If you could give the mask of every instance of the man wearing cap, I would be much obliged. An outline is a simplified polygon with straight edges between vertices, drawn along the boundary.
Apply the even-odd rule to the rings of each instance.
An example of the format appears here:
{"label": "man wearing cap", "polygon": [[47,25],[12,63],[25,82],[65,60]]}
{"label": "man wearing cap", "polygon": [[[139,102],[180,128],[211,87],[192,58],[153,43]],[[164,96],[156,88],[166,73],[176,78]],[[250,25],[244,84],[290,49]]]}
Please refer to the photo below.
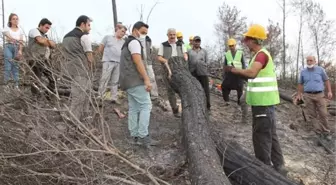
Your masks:
{"label": "man wearing cap", "polygon": [[80,120],[91,117],[89,112],[90,104],[90,95],[92,92],[91,84],[92,74],[92,67],[94,63],[94,60],[92,52],[92,43],[88,35],[91,29],[91,24],[92,20],[86,15],[82,15],[77,19],[75,28],[64,36],[62,45],[63,44],[66,56],[67,62],[66,70],[68,76],[72,78],[71,87],[71,104],[70,109],[74,116],[75,116]]}
{"label": "man wearing cap", "polygon": [[199,81],[203,88],[205,93],[206,99],[207,108],[209,111],[211,107],[210,100],[210,92],[209,87],[208,70],[207,66],[209,61],[208,60],[208,56],[206,50],[200,47],[201,42],[201,38],[199,36],[195,36],[193,42],[193,47],[192,49],[188,51],[188,59],[189,69],[192,75]]}
{"label": "man wearing cap", "polygon": [[175,117],[180,117],[179,107],[177,105],[176,93],[175,92],[171,87],[169,84],[169,78],[172,74],[168,65],[168,61],[170,57],[177,56],[183,57],[187,62],[188,58],[186,51],[185,45],[179,42],[176,42],[176,30],[173,28],[169,28],[167,32],[168,40],[168,41],[162,43],[160,46],[157,59],[163,66],[165,68],[164,71],[168,71],[166,78],[164,78],[167,89],[168,99],[170,103],[172,110],[173,113]]}
{"label": "man wearing cap", "polygon": [[152,105],[149,92],[151,91],[152,87],[149,76],[146,71],[146,67],[144,63],[144,52],[143,48],[139,39],[146,38],[149,26],[141,21],[139,21],[134,24],[132,29],[132,33],[126,40],[122,48],[120,63],[120,76],[119,80],[121,89],[127,91],[129,113],[128,118],[128,128],[134,144],[139,144],[143,145],[148,148],[156,143],[151,139],[148,131],[150,120],[150,116]]}
{"label": "man wearing cap", "polygon": [[251,60],[247,69],[240,69],[233,66],[225,66],[224,70],[248,78],[246,98],[246,103],[252,106],[253,126],[253,145],[256,158],[257,158],[267,165],[273,166],[275,170],[284,175],[286,175],[287,171],[284,167],[284,159],[277,134],[276,130],[275,115],[275,105],[279,104],[280,100],[274,63],[270,54],[262,45],[263,42],[267,37],[265,28],[256,24],[251,26],[245,34],[244,43],[254,55]]}

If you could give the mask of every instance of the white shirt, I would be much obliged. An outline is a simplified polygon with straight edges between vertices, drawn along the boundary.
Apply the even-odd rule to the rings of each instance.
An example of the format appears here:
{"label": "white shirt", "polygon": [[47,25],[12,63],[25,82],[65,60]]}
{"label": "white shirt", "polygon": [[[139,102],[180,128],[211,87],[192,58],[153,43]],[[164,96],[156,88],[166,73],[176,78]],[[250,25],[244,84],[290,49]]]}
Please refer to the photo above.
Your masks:
{"label": "white shirt", "polygon": [[[170,44],[172,48],[172,52],[171,57],[177,56],[177,47],[176,43],[171,43],[173,44]],[[159,56],[163,56],[164,47],[163,44],[161,44],[159,49],[158,54]],[[187,48],[183,45],[185,44],[182,44],[182,52],[183,54],[187,52],[186,49]]]}
{"label": "white shirt", "polygon": [[[39,36],[46,38],[47,38],[46,34],[42,34],[38,29],[39,28],[33,28],[35,29],[31,29],[28,34],[28,36],[32,39],[34,39]],[[45,58],[48,59],[49,57],[51,52],[49,47],[46,47],[46,49]]]}
{"label": "white shirt", "polygon": [[[16,31],[14,31],[10,28],[9,27],[5,27],[2,31],[2,32],[4,35],[8,35],[13,38],[17,40],[25,40],[24,33],[22,29],[20,28]],[[6,39],[6,43],[8,43],[8,39]]]}

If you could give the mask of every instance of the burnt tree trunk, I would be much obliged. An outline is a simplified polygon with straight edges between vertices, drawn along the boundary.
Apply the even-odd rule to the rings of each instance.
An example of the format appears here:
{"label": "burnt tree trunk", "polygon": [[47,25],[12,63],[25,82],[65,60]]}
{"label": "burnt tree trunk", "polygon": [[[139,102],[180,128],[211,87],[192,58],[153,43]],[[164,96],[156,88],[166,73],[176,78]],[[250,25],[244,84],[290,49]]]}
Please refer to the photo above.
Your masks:
{"label": "burnt tree trunk", "polygon": [[171,57],[168,62],[172,72],[172,77],[170,83],[172,87],[179,95],[181,97],[183,110],[182,115],[182,126],[183,142],[186,147],[190,178],[193,185],[229,185],[231,184],[224,172],[220,162],[220,159],[217,153],[215,144],[211,138],[209,129],[207,112],[205,100],[205,93],[200,83],[191,75],[186,66],[185,60],[181,57]]}
{"label": "burnt tree trunk", "polygon": [[226,141],[223,136],[214,129],[212,129],[212,137],[215,142],[217,146],[217,151],[222,161],[224,170],[226,174],[229,178],[233,184],[242,185],[249,185],[253,184],[258,185],[294,185],[296,184],[280,174],[271,167],[266,165],[251,155],[238,144],[234,141]]}
{"label": "burnt tree trunk", "polygon": [[[185,66],[187,64],[182,57],[172,57],[168,62],[172,73],[172,77],[170,83],[172,87],[181,97],[183,109],[182,116],[182,127],[183,143],[185,144],[189,168],[190,178],[193,185],[227,185],[232,183],[242,185],[260,184],[261,185],[296,185],[281,175],[270,167],[264,164],[254,157],[249,154],[237,144],[223,139],[219,132],[215,129],[211,129],[209,125],[208,114],[206,107],[206,103],[204,91],[199,82],[193,77]],[[230,182],[227,176],[230,178]]]}

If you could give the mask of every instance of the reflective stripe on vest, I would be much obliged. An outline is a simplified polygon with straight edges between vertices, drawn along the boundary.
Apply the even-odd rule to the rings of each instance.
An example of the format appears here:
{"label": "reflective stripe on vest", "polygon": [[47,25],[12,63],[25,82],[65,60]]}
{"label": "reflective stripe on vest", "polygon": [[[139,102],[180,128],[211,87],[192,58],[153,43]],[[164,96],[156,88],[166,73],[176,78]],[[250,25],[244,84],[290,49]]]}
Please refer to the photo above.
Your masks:
{"label": "reflective stripe on vest", "polygon": [[230,49],[227,53],[226,51],[225,57],[226,55],[227,63],[228,65],[232,65],[232,63],[234,67],[237,68],[242,69],[242,65],[241,61],[242,57],[242,51],[238,50],[236,51],[234,59],[231,52]]}
{"label": "reflective stripe on vest", "polygon": [[256,53],[252,59],[249,65],[249,67],[251,67],[256,57],[259,52],[264,52],[268,57],[268,62],[264,69],[260,70],[256,78],[254,79],[249,79],[248,82],[247,87],[246,100],[247,104],[254,106],[267,106],[274,105],[280,103],[280,100],[278,88],[276,75],[275,71],[275,67],[271,56],[267,50],[266,49],[262,49]]}

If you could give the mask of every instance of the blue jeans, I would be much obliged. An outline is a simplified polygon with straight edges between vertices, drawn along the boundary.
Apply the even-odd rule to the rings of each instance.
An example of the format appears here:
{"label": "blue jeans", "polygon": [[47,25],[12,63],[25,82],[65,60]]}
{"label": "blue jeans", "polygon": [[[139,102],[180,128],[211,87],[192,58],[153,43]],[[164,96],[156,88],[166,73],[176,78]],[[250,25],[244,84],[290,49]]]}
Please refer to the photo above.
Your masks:
{"label": "blue jeans", "polygon": [[143,138],[147,136],[148,134],[148,130],[150,119],[150,115],[152,107],[150,96],[150,93],[145,90],[145,86],[144,85],[140,85],[126,90],[128,95],[128,103],[129,109],[128,122],[128,126],[130,133],[132,137],[138,137]]}
{"label": "blue jeans", "polygon": [[20,45],[7,43],[5,46],[4,51],[4,62],[5,64],[4,81],[6,85],[11,78],[11,77],[14,79],[16,87],[17,86],[19,85],[19,66],[17,62],[12,60],[16,57],[19,47],[19,46]]}

